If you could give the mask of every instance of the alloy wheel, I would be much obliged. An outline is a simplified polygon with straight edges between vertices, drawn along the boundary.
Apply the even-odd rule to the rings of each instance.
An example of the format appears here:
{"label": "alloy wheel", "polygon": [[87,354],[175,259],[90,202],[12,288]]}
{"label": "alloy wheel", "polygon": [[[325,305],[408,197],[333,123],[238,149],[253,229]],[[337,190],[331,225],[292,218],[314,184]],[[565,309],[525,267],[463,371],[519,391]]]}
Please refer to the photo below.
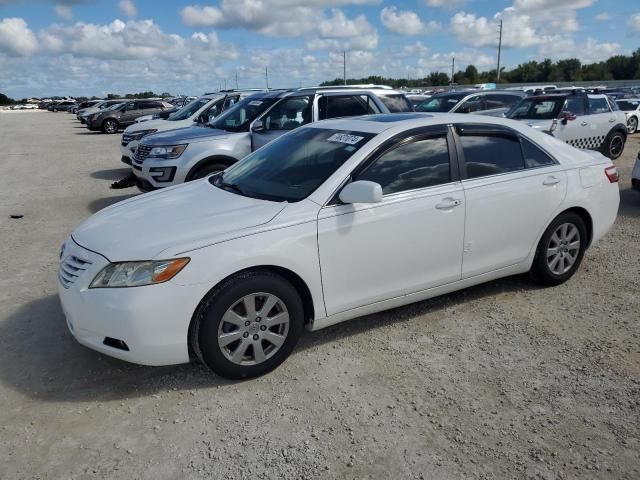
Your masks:
{"label": "alloy wheel", "polygon": [[611,140],[609,145],[609,149],[610,157],[614,159],[619,157],[621,155],[624,148],[624,140],[621,134],[616,134]]}
{"label": "alloy wheel", "polygon": [[117,130],[117,126],[114,121],[110,120],[108,120],[105,124],[105,129],[107,132],[108,133],[115,133]]}
{"label": "alloy wheel", "polygon": [[554,232],[550,239],[546,254],[547,258],[547,264],[551,272],[557,275],[562,275],[568,272],[574,265],[579,255],[581,244],[580,232],[574,224],[570,223],[562,223]]}
{"label": "alloy wheel", "polygon": [[628,130],[629,134],[633,134],[637,131],[638,125],[638,121],[635,117],[631,117],[628,122]]}
{"label": "alloy wheel", "polygon": [[257,292],[245,296],[234,303],[224,314],[218,328],[218,346],[225,357],[234,364],[245,366],[263,363],[277,353],[285,342],[289,331],[290,317],[286,306],[282,300],[273,294]]}

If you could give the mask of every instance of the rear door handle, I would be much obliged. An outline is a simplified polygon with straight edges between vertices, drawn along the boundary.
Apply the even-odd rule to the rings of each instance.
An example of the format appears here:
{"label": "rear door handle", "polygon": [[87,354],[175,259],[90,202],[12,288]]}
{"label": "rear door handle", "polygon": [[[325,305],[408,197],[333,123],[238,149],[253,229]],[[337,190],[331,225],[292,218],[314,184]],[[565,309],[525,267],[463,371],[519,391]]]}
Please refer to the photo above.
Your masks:
{"label": "rear door handle", "polygon": [[615,118],[611,118],[609,121],[611,123],[613,123],[617,120]]}
{"label": "rear door handle", "polygon": [[450,198],[444,198],[440,203],[436,204],[435,208],[441,210],[445,210],[454,208],[460,205],[461,205],[462,201],[458,199]]}
{"label": "rear door handle", "polygon": [[543,185],[548,186],[552,186],[557,184],[561,182],[562,181],[558,178],[553,176],[549,176],[543,181]]}
{"label": "rear door handle", "polygon": [[588,124],[588,122],[584,121],[581,123],[581,126],[587,126]]}

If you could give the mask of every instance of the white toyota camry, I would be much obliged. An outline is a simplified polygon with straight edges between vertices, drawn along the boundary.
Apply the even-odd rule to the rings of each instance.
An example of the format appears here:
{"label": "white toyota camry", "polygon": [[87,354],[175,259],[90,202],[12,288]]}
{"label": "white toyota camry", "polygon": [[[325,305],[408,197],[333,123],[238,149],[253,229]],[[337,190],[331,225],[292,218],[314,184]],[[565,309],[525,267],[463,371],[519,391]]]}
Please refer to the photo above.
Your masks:
{"label": "white toyota camry", "polygon": [[221,174],[131,199],[100,211],[77,228],[63,245],[59,273],[59,293],[70,331],[81,344],[117,358],[146,365],[176,364],[197,358],[223,377],[237,378],[257,376],[275,368],[291,353],[304,327],[315,330],[359,316],[422,300],[505,276],[529,272],[534,280],[548,286],[563,283],[575,273],[587,248],[604,235],[615,221],[619,200],[617,168],[600,153],[578,150],[519,122],[484,116],[449,114],[395,114],[323,121],[299,128],[256,151]]}

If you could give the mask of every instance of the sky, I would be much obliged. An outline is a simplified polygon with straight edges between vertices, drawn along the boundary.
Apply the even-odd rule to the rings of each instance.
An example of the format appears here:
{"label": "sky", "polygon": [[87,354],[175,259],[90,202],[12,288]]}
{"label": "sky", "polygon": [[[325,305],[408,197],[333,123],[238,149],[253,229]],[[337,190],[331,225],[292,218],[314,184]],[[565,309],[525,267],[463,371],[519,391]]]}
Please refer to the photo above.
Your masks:
{"label": "sky", "polygon": [[219,0],[206,2],[171,0],[0,0],[0,91],[14,98],[49,95],[87,96],[149,91],[194,95],[223,88],[240,88],[265,87],[265,65],[269,67],[269,87],[291,87],[315,85],[322,81],[342,77],[343,51],[347,52],[347,77],[356,78],[372,75],[419,78],[435,71],[450,71],[452,57],[456,58],[456,71],[472,63],[480,70],[496,68],[498,20],[503,19],[503,65],[509,68],[530,60],[576,58],[586,63],[603,60],[615,54],[629,54],[640,46],[640,0]]}

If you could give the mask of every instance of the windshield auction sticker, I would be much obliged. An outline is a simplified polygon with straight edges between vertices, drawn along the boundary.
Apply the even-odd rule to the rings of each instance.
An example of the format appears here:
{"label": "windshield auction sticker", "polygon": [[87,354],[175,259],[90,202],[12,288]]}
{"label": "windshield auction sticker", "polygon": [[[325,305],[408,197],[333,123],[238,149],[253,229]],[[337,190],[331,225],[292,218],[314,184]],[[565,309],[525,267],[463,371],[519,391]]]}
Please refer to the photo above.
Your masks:
{"label": "windshield auction sticker", "polygon": [[364,137],[340,133],[336,133],[327,139],[327,140],[331,142],[343,143],[346,144],[353,145],[361,141]]}

